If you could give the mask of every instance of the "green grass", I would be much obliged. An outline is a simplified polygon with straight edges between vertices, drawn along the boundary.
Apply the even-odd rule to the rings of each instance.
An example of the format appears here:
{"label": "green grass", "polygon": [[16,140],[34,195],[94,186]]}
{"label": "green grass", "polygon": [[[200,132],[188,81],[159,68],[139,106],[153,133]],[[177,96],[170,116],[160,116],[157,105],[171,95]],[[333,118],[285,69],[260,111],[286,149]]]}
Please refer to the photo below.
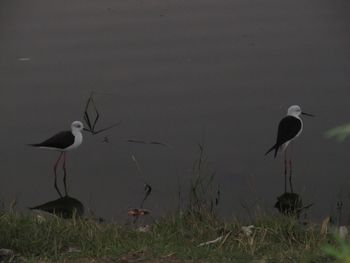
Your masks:
{"label": "green grass", "polygon": [[[40,218],[35,215],[23,215],[13,212],[0,215],[0,248],[10,248],[19,256],[33,262],[40,261],[61,261],[98,258],[109,258],[116,262],[126,255],[133,254],[150,262],[154,259],[162,259],[170,255],[180,262],[187,260],[206,262],[299,262],[334,262],[331,258],[325,255],[323,248],[326,244],[333,241],[332,236],[320,233],[320,227],[315,225],[304,226],[292,218],[279,216],[257,219],[251,235],[246,235],[241,228],[245,223],[239,222],[224,222],[211,216],[177,215],[165,217],[153,223],[150,230],[145,233],[136,231],[135,227],[114,223],[99,223],[84,219],[62,219],[54,217]],[[215,239],[222,235],[223,239],[216,243],[199,247],[200,243]],[[119,262],[134,262],[125,260]],[[74,252],[67,251],[74,248]],[[167,261],[153,261],[157,262],[169,262]]]}

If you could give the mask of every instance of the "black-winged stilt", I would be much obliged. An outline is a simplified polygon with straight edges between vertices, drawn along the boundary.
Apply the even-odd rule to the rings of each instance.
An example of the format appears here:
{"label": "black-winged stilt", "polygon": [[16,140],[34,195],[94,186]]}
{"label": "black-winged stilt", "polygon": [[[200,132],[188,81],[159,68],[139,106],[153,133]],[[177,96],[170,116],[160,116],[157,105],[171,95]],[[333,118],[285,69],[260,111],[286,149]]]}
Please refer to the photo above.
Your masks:
{"label": "black-winged stilt", "polygon": [[[287,188],[286,186],[287,166],[286,149],[290,142],[291,142],[300,135],[303,129],[303,124],[300,114],[313,117],[314,115],[308,113],[302,112],[301,108],[297,105],[293,105],[288,108],[287,115],[280,122],[278,126],[278,130],[276,143],[264,154],[266,155],[274,150],[274,157],[276,158],[278,151],[282,152],[285,151],[285,193]],[[291,191],[292,193],[293,191],[291,180],[291,159],[290,161],[290,175],[289,179]]]}
{"label": "black-winged stilt", "polygon": [[66,152],[74,149],[78,147],[83,142],[83,137],[81,132],[84,128],[82,122],[78,121],[74,121],[71,125],[71,130],[66,131],[62,131],[54,135],[48,139],[40,143],[34,144],[28,144],[32,146],[45,149],[60,151],[60,155],[54,165],[54,176],[55,174],[54,186],[56,190],[60,197],[63,197],[57,185],[57,167],[63,155],[63,167],[64,175],[63,179],[65,194],[67,197],[66,175],[67,177],[66,164]]}

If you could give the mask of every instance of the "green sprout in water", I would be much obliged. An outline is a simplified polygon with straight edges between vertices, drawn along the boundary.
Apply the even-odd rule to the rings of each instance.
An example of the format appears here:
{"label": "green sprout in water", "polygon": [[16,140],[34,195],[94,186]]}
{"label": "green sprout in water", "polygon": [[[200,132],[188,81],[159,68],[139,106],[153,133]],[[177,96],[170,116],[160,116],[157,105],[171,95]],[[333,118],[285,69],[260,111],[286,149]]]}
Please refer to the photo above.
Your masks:
{"label": "green sprout in water", "polygon": [[329,138],[334,138],[339,142],[341,142],[345,140],[350,134],[350,124],[346,124],[344,125],[338,126],[327,131],[326,133],[326,137]]}

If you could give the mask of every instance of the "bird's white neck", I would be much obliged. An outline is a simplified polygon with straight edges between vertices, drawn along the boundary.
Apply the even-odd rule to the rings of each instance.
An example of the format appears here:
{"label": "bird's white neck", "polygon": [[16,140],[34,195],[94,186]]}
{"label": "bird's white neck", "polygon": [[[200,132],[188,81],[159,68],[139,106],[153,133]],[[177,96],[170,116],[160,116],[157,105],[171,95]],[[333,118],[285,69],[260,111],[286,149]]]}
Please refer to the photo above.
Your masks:
{"label": "bird's white neck", "polygon": [[290,113],[289,113],[286,115],[294,117],[298,119],[302,119],[300,118],[300,114],[294,112]]}
{"label": "bird's white neck", "polygon": [[82,134],[80,130],[76,129],[72,129],[71,131],[74,136],[82,136]]}

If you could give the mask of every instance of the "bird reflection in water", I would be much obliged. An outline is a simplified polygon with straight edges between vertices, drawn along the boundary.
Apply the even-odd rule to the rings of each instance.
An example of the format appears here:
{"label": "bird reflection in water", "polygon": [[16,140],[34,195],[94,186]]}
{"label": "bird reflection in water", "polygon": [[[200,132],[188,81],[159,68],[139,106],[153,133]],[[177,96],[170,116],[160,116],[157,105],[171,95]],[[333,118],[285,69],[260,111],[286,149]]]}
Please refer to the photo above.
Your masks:
{"label": "bird reflection in water", "polygon": [[76,217],[82,217],[84,214],[84,205],[78,199],[68,196],[64,196],[52,201],[47,202],[38,206],[30,207],[31,210],[38,210],[53,214],[66,219]]}
{"label": "bird reflection in water", "polygon": [[296,193],[292,193],[286,192],[281,195],[277,197],[277,201],[274,207],[282,214],[290,216],[295,216],[298,218],[300,217],[301,213],[305,212],[313,205],[312,203],[307,205],[303,206],[303,202],[301,196]]}

